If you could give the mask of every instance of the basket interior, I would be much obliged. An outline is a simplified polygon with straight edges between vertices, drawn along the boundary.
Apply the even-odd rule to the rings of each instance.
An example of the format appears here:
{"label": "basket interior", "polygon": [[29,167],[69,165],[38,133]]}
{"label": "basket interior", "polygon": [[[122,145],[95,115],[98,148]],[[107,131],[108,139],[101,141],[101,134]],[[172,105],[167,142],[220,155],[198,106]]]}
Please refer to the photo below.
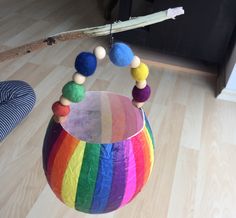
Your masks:
{"label": "basket interior", "polygon": [[85,99],[79,103],[75,103],[71,104],[71,111],[66,120],[62,125],[65,130],[78,139],[88,142],[93,143],[112,143],[122,141],[134,135],[142,129],[144,124],[142,110],[139,109],[133,106],[131,101],[128,97],[109,92],[94,91],[90,91],[86,93]]}

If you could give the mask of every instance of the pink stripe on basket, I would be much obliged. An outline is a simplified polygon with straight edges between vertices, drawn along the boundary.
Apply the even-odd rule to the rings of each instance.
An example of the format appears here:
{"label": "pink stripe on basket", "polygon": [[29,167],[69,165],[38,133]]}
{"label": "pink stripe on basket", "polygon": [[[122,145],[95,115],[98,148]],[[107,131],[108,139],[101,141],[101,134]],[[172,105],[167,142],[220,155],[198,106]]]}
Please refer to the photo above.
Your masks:
{"label": "pink stripe on basket", "polygon": [[129,149],[129,154],[128,159],[129,157],[127,168],[128,169],[127,176],[128,180],[126,181],[126,185],[125,192],[123,198],[123,199],[120,206],[122,206],[128,203],[132,198],[135,193],[136,189],[136,165],[133,150],[133,146],[131,140],[126,140],[124,144],[125,148],[125,149]]}

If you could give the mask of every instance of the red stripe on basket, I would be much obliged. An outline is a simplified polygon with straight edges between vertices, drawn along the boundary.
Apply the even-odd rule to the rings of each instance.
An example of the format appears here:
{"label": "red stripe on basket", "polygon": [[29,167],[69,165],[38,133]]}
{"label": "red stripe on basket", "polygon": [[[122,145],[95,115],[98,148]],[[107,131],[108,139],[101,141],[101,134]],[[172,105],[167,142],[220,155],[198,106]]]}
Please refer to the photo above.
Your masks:
{"label": "red stripe on basket", "polygon": [[134,159],[135,157],[136,167],[136,188],[135,193],[132,198],[140,191],[143,185],[144,181],[144,169],[145,171],[144,164],[144,153],[143,148],[141,144],[141,135],[140,133],[131,139],[133,145]]}
{"label": "red stripe on basket", "polygon": [[63,199],[61,197],[61,191],[63,178],[69,161],[78,143],[78,140],[70,135],[68,134],[67,133],[59,146],[58,144],[58,148],[51,166],[50,180],[49,181],[50,185],[52,189],[59,199]]}

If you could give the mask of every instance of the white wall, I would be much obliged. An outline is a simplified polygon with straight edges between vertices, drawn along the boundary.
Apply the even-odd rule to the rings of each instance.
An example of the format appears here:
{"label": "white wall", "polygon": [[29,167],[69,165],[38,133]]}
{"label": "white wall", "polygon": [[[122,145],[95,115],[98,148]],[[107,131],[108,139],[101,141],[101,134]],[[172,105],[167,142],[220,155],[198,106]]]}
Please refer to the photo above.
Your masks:
{"label": "white wall", "polygon": [[236,91],[236,64],[235,62],[232,72],[231,70],[231,75],[229,77],[228,81],[226,85],[226,88],[232,90],[232,91]]}
{"label": "white wall", "polygon": [[225,67],[226,73],[226,88],[231,90],[235,90],[236,92],[236,45],[235,45],[230,58],[227,64],[226,65],[226,69]]}

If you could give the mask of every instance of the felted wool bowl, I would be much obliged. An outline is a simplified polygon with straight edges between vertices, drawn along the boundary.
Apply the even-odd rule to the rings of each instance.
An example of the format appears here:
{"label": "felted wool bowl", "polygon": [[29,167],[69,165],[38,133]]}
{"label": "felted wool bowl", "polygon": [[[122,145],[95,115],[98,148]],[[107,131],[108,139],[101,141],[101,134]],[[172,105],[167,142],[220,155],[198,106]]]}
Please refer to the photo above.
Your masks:
{"label": "felted wool bowl", "polygon": [[154,158],[154,143],[151,129],[146,116],[142,109],[141,110],[133,106],[131,100],[124,96],[108,92],[98,92],[92,91],[86,93],[85,99],[79,103],[75,103],[71,104],[70,113],[64,123],[60,124],[51,119],[48,126],[44,141],[43,150],[43,164],[46,177],[51,188],[58,198],[67,205],[80,211],[88,213],[104,213],[112,211],[125,205],[133,199],[141,190],[149,178],[152,169]]}

